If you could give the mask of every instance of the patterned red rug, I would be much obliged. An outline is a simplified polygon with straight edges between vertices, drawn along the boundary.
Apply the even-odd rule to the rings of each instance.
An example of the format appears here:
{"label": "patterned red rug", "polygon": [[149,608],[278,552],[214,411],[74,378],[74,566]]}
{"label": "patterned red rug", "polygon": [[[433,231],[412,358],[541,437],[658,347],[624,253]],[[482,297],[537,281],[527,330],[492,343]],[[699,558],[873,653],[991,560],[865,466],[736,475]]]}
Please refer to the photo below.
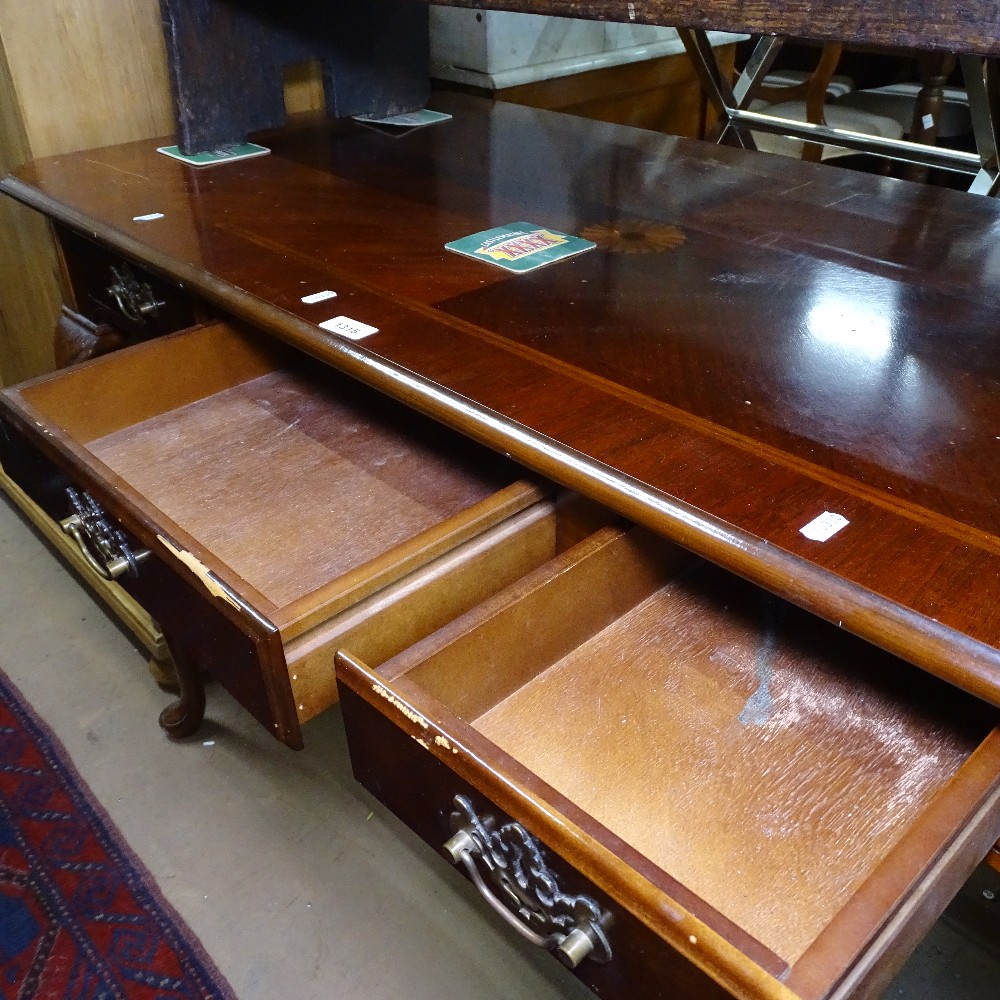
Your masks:
{"label": "patterned red rug", "polygon": [[233,993],[189,930],[155,887],[152,877],[126,845],[77,772],[60,743],[24,701],[9,679],[0,671],[0,998],[13,1000],[235,1000]]}

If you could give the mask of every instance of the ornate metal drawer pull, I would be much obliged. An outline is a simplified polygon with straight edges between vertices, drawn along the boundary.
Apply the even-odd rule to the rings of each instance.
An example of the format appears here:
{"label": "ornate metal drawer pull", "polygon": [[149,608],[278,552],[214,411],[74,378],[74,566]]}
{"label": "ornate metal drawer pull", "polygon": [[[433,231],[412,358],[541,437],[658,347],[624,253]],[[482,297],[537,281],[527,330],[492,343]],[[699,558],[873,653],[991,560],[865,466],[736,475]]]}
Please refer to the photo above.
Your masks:
{"label": "ornate metal drawer pull", "polygon": [[613,918],[594,899],[583,895],[567,895],[560,891],[556,878],[543,859],[538,842],[518,823],[506,823],[496,830],[493,816],[479,817],[466,797],[456,795],[450,821],[454,835],[443,845],[443,853],[454,864],[461,864],[487,903],[509,924],[529,941],[554,953],[566,967],[575,968],[587,957],[602,963],[612,959],[611,946],[605,933]]}
{"label": "ornate metal drawer pull", "polygon": [[150,550],[132,551],[125,533],[107,519],[107,515],[87,492],[78,493],[74,488],[67,488],[66,493],[74,513],[60,522],[63,531],[75,540],[85,560],[103,578],[113,580],[127,573],[137,577],[139,563],[150,555]]}
{"label": "ornate metal drawer pull", "polygon": [[107,289],[109,296],[114,300],[123,316],[136,323],[142,324],[154,316],[166,303],[157,300],[150,286],[146,283],[140,281],[125,264],[119,266],[112,266],[111,270],[115,280]]}

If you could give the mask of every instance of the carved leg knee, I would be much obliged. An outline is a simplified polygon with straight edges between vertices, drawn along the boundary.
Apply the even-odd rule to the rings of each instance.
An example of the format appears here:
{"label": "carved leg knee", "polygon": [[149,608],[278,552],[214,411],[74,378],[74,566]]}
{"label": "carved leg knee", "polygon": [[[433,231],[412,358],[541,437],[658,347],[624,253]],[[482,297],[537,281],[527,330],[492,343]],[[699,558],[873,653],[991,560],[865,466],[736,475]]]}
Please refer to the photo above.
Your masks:
{"label": "carved leg knee", "polygon": [[176,681],[179,688],[179,698],[162,711],[159,718],[160,727],[172,738],[179,739],[191,736],[195,733],[203,720],[205,708],[205,690],[200,671],[194,661],[184,652],[171,647],[176,674]]}

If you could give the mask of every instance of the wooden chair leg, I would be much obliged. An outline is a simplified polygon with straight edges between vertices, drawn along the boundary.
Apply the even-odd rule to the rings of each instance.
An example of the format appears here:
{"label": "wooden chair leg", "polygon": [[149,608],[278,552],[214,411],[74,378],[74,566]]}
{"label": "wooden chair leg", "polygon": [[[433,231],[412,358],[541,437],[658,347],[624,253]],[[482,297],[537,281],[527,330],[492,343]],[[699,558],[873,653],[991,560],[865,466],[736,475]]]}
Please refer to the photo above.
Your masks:
{"label": "wooden chair leg", "polygon": [[172,646],[171,649],[179,693],[179,697],[162,711],[159,718],[159,724],[171,739],[181,739],[191,736],[196,732],[204,718],[205,706],[205,691],[201,673],[196,663],[184,652]]}

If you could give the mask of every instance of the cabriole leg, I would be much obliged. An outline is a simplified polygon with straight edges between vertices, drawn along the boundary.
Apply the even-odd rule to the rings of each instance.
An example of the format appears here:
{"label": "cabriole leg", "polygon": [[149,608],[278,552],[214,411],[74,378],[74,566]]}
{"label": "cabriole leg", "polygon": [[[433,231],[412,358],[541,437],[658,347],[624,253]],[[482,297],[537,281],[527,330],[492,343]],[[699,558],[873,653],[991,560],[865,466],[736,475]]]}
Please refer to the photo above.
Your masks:
{"label": "cabriole leg", "polygon": [[179,697],[162,711],[159,718],[159,724],[171,739],[181,739],[191,736],[196,732],[204,718],[205,706],[205,691],[201,672],[196,663],[182,650],[174,646],[170,646],[176,673],[176,680],[179,690]]}

